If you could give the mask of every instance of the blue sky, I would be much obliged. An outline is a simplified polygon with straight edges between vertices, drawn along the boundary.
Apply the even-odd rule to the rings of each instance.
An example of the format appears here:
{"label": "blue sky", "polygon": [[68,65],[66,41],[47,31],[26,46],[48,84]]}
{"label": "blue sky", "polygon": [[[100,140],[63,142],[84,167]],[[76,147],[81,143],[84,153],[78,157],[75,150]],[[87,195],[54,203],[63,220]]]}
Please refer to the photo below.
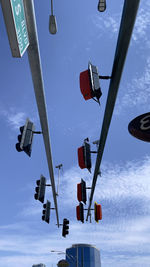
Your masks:
{"label": "blue sky", "polygon": [[[107,10],[103,14],[97,11],[97,1],[76,1],[64,0],[62,4],[54,0],[54,13],[57,19],[58,33],[54,36],[49,34],[48,26],[50,11],[50,1],[34,1],[44,81],[54,166],[63,162],[63,172],[60,178],[60,193],[58,199],[60,222],[66,217],[70,220],[70,232],[65,240],[61,235],[62,229],[56,227],[55,211],[51,210],[51,221],[49,225],[41,220],[42,205],[33,199],[35,183],[42,173],[49,182],[49,176],[42,136],[34,136],[33,144],[32,157],[28,158],[25,153],[18,153],[15,149],[19,127],[23,125],[27,116],[34,122],[37,130],[40,130],[40,125],[28,61],[27,53],[20,59],[12,58],[2,13],[0,8],[0,38],[1,42],[0,57],[1,94],[0,102],[1,140],[1,182],[0,207],[1,211],[0,230],[0,267],[27,267],[33,264],[42,262],[49,266],[55,266],[62,256],[50,253],[51,250],[63,250],[75,243],[87,243],[94,244],[101,252],[102,266],[123,267],[140,266],[149,267],[150,257],[150,207],[150,183],[149,179],[150,167],[149,144],[133,138],[128,132],[128,123],[135,117],[143,113],[149,112],[150,78],[150,28],[150,1],[141,1],[120,85],[116,104],[108,136],[101,166],[102,176],[98,181],[94,196],[94,200],[102,204],[103,214],[103,220],[97,224],[93,218],[92,223],[82,224],[76,220],[75,209],[78,204],[76,194],[76,186],[82,178],[86,180],[88,186],[92,185],[92,177],[87,170],[80,170],[77,164],[77,148],[81,146],[84,138],[89,137],[91,143],[99,138],[104,112],[109,84],[109,81],[101,81],[102,95],[100,108],[93,100],[85,101],[80,93],[79,82],[79,73],[87,68],[89,60],[97,66],[101,75],[110,75],[112,68],[123,4],[123,0],[116,4],[111,1],[107,1]],[[46,196],[53,204],[51,190],[47,188]],[[96,157],[92,154],[93,170]],[[55,177],[57,182],[57,172],[55,168]]]}

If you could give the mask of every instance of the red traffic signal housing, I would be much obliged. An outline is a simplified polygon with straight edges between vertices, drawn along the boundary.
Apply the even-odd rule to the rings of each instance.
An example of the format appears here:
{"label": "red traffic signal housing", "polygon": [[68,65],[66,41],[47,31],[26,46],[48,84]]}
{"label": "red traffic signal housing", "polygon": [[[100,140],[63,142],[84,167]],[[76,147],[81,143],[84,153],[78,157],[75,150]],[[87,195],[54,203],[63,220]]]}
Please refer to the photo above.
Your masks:
{"label": "red traffic signal housing", "polygon": [[86,70],[80,73],[80,89],[83,96],[85,100],[87,100],[93,98],[93,93],[91,89],[91,83],[90,79],[89,70]]}
{"label": "red traffic signal housing", "polygon": [[83,96],[85,100],[91,99],[92,98],[97,102],[99,103],[99,100],[102,94],[100,86],[99,77],[98,71],[96,66],[92,65],[89,61],[88,68],[88,70],[86,70],[80,73],[80,89]]}
{"label": "red traffic signal housing", "polygon": [[82,200],[82,186],[80,182],[78,185],[77,183],[77,198],[80,203]]}
{"label": "red traffic signal housing", "polygon": [[94,205],[94,209],[95,221],[98,222],[100,220],[102,220],[102,208],[100,204],[97,204],[95,201]]}
{"label": "red traffic signal housing", "polygon": [[91,172],[91,157],[90,144],[86,141],[84,141],[84,145],[83,146],[78,148],[78,163],[80,168],[82,169],[86,168],[90,171],[88,172]]}
{"label": "red traffic signal housing", "polygon": [[85,205],[87,200],[86,191],[86,182],[82,179],[81,178],[81,183],[77,184],[77,198],[80,203],[82,201]]}
{"label": "red traffic signal housing", "polygon": [[82,169],[86,168],[85,160],[84,151],[84,146],[80,147],[78,149],[78,163],[80,168]]}
{"label": "red traffic signal housing", "polygon": [[79,202],[81,203],[76,207],[76,212],[77,220],[80,220],[83,224],[84,222],[84,212],[83,203]]}

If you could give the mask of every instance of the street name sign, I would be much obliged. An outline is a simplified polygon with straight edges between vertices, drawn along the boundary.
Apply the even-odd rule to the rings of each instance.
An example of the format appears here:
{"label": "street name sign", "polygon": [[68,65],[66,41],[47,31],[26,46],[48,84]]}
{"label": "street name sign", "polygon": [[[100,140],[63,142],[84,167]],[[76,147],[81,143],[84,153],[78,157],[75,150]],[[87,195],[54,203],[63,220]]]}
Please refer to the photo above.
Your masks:
{"label": "street name sign", "polygon": [[25,15],[24,8],[23,0],[1,0],[2,9],[5,22],[9,41],[12,54],[13,57],[22,57],[22,56],[26,50],[29,45],[29,42],[27,28]]}
{"label": "street name sign", "polygon": [[150,142],[150,112],[143,114],[137,117],[130,122],[128,126],[128,131],[129,129],[130,134],[139,139],[143,141]]}

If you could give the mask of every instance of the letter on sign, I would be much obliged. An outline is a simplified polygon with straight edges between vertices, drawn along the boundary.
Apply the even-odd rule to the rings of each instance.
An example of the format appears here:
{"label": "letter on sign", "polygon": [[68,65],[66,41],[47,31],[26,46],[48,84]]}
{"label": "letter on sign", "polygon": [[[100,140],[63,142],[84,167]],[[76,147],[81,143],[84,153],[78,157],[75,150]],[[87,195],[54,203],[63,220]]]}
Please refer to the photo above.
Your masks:
{"label": "letter on sign", "polygon": [[[150,129],[150,119],[150,115],[148,115],[146,116],[140,120],[140,125],[141,123],[140,128],[142,130],[146,130]],[[149,118],[148,120],[145,119]],[[149,124],[149,125],[148,126],[148,124]],[[147,125],[147,126],[146,127],[146,125]]]}

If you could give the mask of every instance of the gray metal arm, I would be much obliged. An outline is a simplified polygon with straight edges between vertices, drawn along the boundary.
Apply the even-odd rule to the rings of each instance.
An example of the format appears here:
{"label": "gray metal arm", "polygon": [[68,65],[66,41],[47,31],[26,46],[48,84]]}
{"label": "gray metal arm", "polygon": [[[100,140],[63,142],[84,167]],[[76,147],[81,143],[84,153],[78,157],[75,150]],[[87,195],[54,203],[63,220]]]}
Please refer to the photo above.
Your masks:
{"label": "gray metal arm", "polygon": [[106,140],[114,108],[118,90],[125,61],[132,33],[140,0],[125,0],[123,9],[121,22],[116,49],[113,66],[112,71],[111,79],[109,89],[106,106],[100,138],[97,157],[96,162],[93,179],[92,183],[92,187],[90,196],[88,210],[86,220],[88,220],[88,216],[90,216],[90,210],[92,203],[94,192],[96,185],[98,175],[101,162],[104,150]]}
{"label": "gray metal arm", "polygon": [[38,41],[35,16],[33,0],[24,0],[24,4],[27,23],[28,32],[29,36],[29,42],[30,44],[28,48],[28,57],[34,86],[34,90],[38,109],[40,120],[43,136],[48,165],[53,196],[56,214],[57,224],[59,228],[59,220],[57,202],[55,184],[53,167],[52,156],[49,131],[48,120],[46,106],[45,100],[44,85],[43,80],[42,71]]}

